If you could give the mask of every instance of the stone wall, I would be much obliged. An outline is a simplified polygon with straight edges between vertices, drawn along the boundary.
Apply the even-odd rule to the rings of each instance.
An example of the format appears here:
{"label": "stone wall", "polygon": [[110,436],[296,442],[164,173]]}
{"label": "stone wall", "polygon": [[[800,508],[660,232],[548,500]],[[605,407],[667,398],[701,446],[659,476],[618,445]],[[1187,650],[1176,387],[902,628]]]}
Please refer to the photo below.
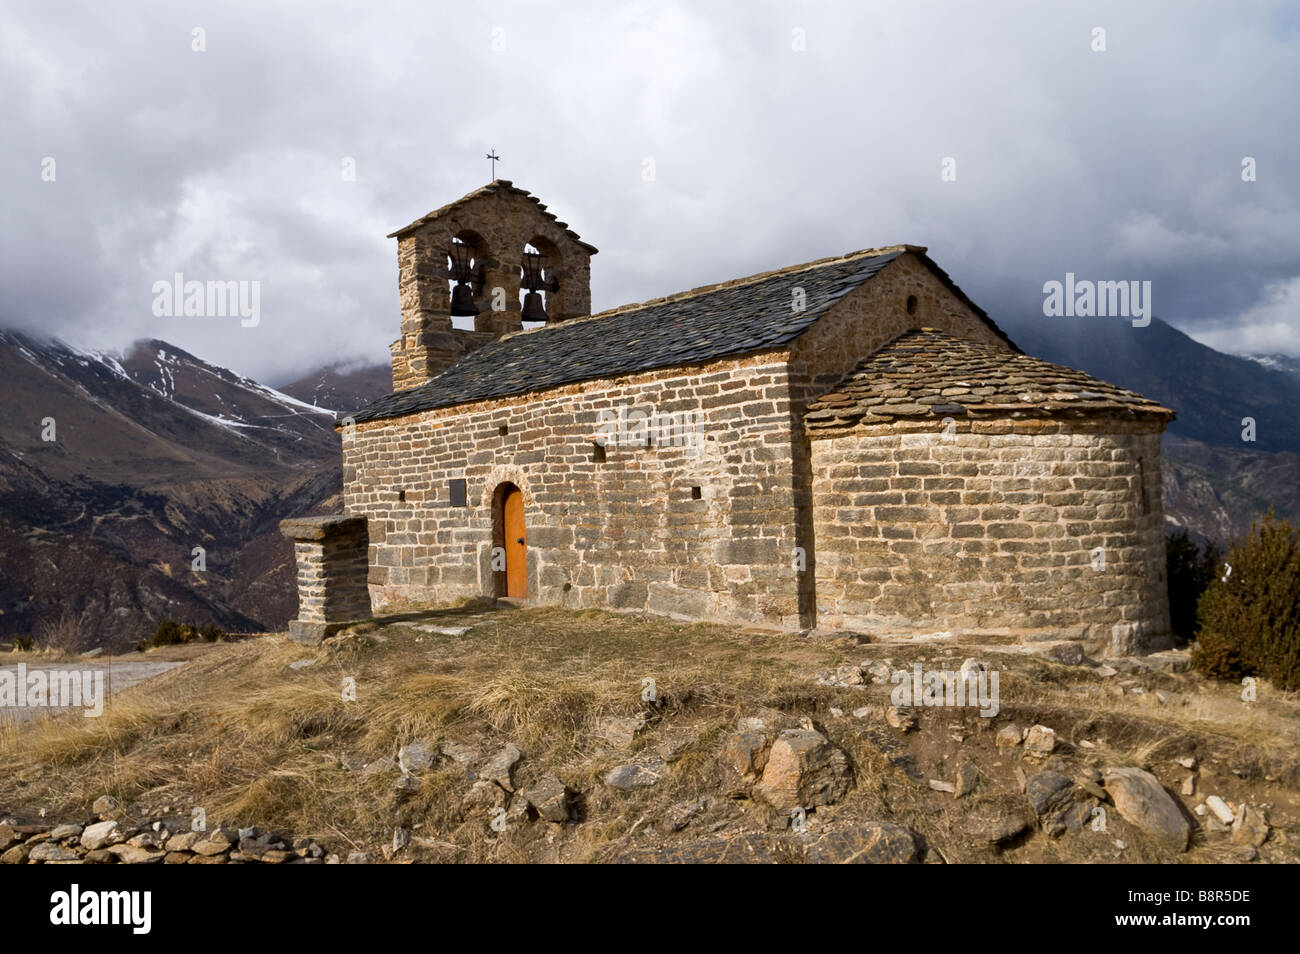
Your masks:
{"label": "stone wall", "polygon": [[[917,254],[905,253],[892,261],[866,283],[850,293],[790,346],[792,394],[797,402],[810,401],[821,395],[854,369],[861,361],[907,330],[927,327],[1003,349],[1012,347],[987,324],[971,306],[944,284]],[[907,312],[909,298],[916,298],[912,313]]]}
{"label": "stone wall", "polygon": [[812,441],[813,499],[817,539],[816,594],[819,625],[851,628],[875,634],[946,631],[1012,635],[1028,639],[1082,639],[1088,651],[1120,654],[1159,646],[1168,632],[1160,463],[1160,425],[1108,421],[997,420],[960,422],[948,428],[917,422],[862,426]]}
{"label": "stone wall", "polygon": [[[645,610],[686,618],[713,618],[798,626],[790,408],[784,351],[687,368],[677,368],[608,380],[594,380],[530,395],[486,401],[343,429],[345,508],[369,520],[372,595],[377,608],[402,600],[429,602],[496,593],[497,579],[492,567],[494,490],[507,481],[522,491],[527,526],[529,603]],[[619,408],[648,415],[699,414],[698,440],[681,447],[662,440],[650,447],[611,444],[600,463],[595,446],[600,411],[616,414]],[[466,481],[467,507],[451,506],[450,481]],[[626,437],[639,436],[634,421]]]}
{"label": "stone wall", "polygon": [[[942,282],[917,254],[906,253],[893,260],[861,287],[854,290],[790,345],[790,386],[792,413],[799,422],[809,403],[824,394],[867,357],[904,332],[917,327],[933,327],[955,335],[1001,347],[1010,347],[965,301]],[[801,613],[806,625],[816,624],[815,569],[820,544],[811,511],[812,479],[809,442],[801,424],[796,430],[792,461],[796,505],[794,516],[798,544],[806,555],[808,570],[801,581]],[[912,313],[908,311],[908,298],[915,298]]]}
{"label": "stone wall", "polygon": [[401,337],[391,345],[394,390],[416,387],[457,360],[472,341],[453,330],[448,251],[455,237],[471,247],[475,263],[482,269],[481,284],[475,290],[475,331],[491,339],[521,329],[520,272],[525,244],[532,244],[546,255],[548,272],[557,278],[559,287],[545,294],[548,320],[557,321],[590,313],[590,260],[595,248],[580,241],[565,224],[557,221],[537,199],[501,180],[393,234],[398,237],[399,292],[401,309]]}
{"label": "stone wall", "polygon": [[301,642],[315,643],[346,625],[371,617],[371,604],[368,589],[368,538],[366,521],[360,517],[328,515],[288,519],[280,522],[281,533],[294,540],[299,602],[298,617],[289,623],[289,636]]}

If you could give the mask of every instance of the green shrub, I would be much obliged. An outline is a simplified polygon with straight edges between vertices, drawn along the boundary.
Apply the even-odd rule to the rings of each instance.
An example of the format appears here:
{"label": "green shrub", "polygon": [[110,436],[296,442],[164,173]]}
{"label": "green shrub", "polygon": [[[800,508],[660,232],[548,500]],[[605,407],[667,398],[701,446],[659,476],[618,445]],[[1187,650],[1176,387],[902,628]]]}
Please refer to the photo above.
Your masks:
{"label": "green shrub", "polygon": [[164,618],[159,623],[153,634],[138,645],[138,650],[143,651],[152,648],[199,642],[216,642],[227,635],[215,625],[203,624],[196,627],[170,618]]}
{"label": "green shrub", "polygon": [[1168,536],[1166,542],[1167,576],[1171,629],[1180,642],[1189,642],[1195,639],[1198,601],[1222,567],[1222,550],[1209,540],[1202,548],[1191,540],[1187,531],[1183,529]]}
{"label": "green shrub", "polygon": [[1193,666],[1210,677],[1235,680],[1248,675],[1265,677],[1283,691],[1300,689],[1300,530],[1285,520],[1278,521],[1271,510],[1252,526],[1249,536],[1232,546],[1223,561],[1232,569],[1230,574],[1223,566],[1200,598],[1198,644],[1193,651]]}

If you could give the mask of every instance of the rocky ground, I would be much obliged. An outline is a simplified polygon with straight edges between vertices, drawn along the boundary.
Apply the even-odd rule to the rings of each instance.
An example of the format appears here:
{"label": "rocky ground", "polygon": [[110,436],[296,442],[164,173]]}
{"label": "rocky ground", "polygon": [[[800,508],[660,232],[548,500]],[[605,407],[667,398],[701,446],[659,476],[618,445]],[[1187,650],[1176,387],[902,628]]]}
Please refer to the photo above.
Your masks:
{"label": "rocky ground", "polygon": [[[65,716],[11,728],[0,739],[0,863],[315,863],[496,861],[894,863],[1296,862],[1300,813],[1299,703],[1261,683],[1253,702],[1241,699],[1242,687],[1210,683],[1187,671],[1185,652],[1130,660],[1087,660],[1071,644],[978,646],[947,640],[872,644],[850,634],[831,639],[595,613],[469,607],[408,613],[359,627],[315,650],[275,637],[199,649],[185,666],[123,692],[94,726],[69,725]],[[894,705],[895,674],[919,665],[953,680],[999,677],[999,711],[986,717],[977,706]]]}

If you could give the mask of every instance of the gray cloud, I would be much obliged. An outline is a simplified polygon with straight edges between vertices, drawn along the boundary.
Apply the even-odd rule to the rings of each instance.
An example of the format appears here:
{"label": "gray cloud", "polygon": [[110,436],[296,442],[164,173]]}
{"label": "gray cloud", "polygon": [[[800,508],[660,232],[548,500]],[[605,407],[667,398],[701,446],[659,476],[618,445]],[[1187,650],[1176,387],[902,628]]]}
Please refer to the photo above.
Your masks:
{"label": "gray cloud", "polygon": [[[1152,280],[1157,314],[1216,347],[1300,353],[1300,213],[1295,90],[1300,87],[1300,24],[1293,8],[1271,3],[936,4],[348,4],[274,5],[224,2],[118,8],[97,4],[17,7],[0,23],[0,173],[7,185],[0,214],[0,324],[39,329],[91,347],[119,347],[138,337],[158,337],[253,376],[275,381],[319,363],[363,356],[382,361],[398,327],[395,246],[384,234],[488,181],[487,148],[504,156],[497,174],[531,190],[602,252],[592,264],[597,309],[861,247],[904,241],[922,244],[995,317],[1039,313],[1042,283],[1073,270],[1079,277]],[[181,271],[189,278],[261,281],[262,322],[254,329],[230,320],[155,318],[150,286]],[[1242,157],[1255,157],[1259,181],[1241,182]],[[1106,53],[1090,50],[1092,28],[1106,29]],[[957,181],[940,180],[942,158],[956,159]],[[41,182],[42,158],[56,159],[57,180]],[[206,30],[207,52],[191,51],[193,27]],[[356,160],[357,181],[342,181],[343,158]],[[654,160],[655,182],[642,181],[645,160]],[[792,49],[795,29],[804,30],[806,51]]]}

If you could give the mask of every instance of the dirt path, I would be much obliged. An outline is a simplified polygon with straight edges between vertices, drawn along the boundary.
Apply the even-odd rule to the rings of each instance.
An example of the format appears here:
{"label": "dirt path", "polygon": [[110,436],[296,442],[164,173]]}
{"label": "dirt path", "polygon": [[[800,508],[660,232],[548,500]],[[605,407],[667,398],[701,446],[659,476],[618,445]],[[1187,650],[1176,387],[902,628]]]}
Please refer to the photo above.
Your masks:
{"label": "dirt path", "polygon": [[[31,675],[40,672],[46,673],[46,681],[51,684],[58,679],[74,674],[84,687],[101,687],[105,697],[184,664],[180,661],[152,660],[148,661],[90,660],[71,660],[59,663],[47,662],[0,665],[0,681],[12,681],[19,695],[12,702],[7,698],[0,697],[0,724],[27,721],[55,712],[63,711],[71,707],[66,705],[32,704],[24,689],[31,684]],[[51,691],[45,698],[51,703],[59,701]],[[84,699],[81,707],[87,707]]]}

